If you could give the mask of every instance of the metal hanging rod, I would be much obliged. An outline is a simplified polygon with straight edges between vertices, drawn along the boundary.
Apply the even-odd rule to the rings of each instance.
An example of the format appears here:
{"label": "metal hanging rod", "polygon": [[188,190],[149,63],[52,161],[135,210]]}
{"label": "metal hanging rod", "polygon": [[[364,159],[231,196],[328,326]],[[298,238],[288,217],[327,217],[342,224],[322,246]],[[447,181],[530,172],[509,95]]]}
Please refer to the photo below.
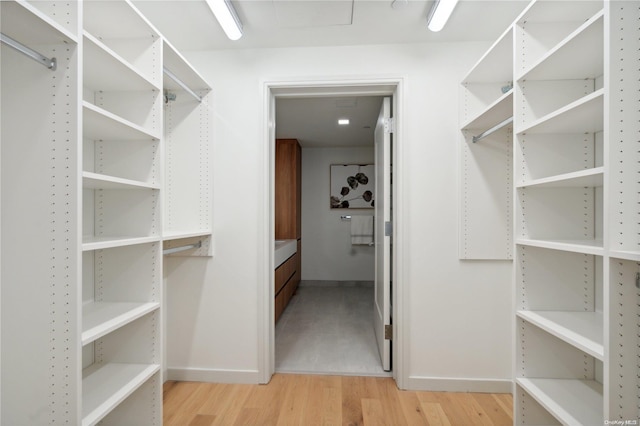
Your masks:
{"label": "metal hanging rod", "polygon": [[169,70],[165,67],[163,67],[163,72],[183,89],[188,93],[194,97],[198,102],[202,102],[202,97],[200,96],[191,89],[174,74]]}
{"label": "metal hanging rod", "polygon": [[0,32],[0,41],[10,47],[20,52],[49,69],[53,71],[57,70],[57,62],[56,58],[49,58],[30,48],[26,46],[6,35]]}
{"label": "metal hanging rod", "polygon": [[199,241],[196,243],[182,246],[171,248],[170,248],[163,250],[163,255],[167,255],[176,253],[202,247],[202,243],[203,242]]}
{"label": "metal hanging rod", "polygon": [[505,120],[491,128],[480,134],[476,136],[473,136],[472,141],[474,143],[475,143],[498,130],[513,122],[513,117],[510,117]]}

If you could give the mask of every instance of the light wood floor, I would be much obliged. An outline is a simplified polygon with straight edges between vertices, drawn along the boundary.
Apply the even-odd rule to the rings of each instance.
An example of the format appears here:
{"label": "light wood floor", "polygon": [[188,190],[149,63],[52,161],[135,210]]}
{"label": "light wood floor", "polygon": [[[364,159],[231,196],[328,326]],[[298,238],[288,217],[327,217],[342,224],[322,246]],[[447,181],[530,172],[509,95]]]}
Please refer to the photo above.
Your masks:
{"label": "light wood floor", "polygon": [[164,426],[259,425],[381,425],[389,426],[418,425],[449,425],[453,426],[488,425],[512,425],[513,399],[509,394],[457,393],[399,391],[392,378],[275,374],[268,385],[217,384],[188,382],[167,382],[164,386]]}

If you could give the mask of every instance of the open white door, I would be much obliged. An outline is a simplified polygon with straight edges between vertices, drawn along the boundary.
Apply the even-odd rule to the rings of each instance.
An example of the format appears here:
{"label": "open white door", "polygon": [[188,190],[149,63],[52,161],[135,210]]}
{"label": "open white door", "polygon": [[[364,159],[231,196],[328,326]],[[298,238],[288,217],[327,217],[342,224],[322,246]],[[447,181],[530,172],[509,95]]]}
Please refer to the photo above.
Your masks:
{"label": "open white door", "polygon": [[376,177],[375,200],[375,228],[374,232],[375,254],[375,271],[374,322],[375,332],[384,371],[391,371],[391,342],[390,338],[391,320],[390,286],[391,266],[390,260],[391,254],[391,136],[391,101],[387,96],[383,101],[374,136]]}

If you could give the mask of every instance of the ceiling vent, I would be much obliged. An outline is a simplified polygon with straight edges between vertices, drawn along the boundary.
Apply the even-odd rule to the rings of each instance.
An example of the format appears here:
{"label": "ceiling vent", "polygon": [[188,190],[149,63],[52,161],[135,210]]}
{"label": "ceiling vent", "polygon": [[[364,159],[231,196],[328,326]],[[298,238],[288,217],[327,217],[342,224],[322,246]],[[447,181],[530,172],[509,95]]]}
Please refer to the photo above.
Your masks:
{"label": "ceiling vent", "polygon": [[354,0],[339,0],[329,1],[307,0],[272,0],[279,27],[286,28],[325,27],[343,25],[351,25],[353,21],[353,14]]}

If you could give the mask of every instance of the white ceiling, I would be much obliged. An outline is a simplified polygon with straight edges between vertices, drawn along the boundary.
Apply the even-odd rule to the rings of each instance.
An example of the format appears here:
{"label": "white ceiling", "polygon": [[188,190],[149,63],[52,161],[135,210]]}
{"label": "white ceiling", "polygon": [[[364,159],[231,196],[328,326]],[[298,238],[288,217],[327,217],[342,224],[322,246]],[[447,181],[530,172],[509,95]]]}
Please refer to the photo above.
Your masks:
{"label": "white ceiling", "polygon": [[[304,98],[284,98],[276,100],[276,138],[297,138],[302,147],[345,147],[373,146],[373,135],[383,98],[376,96],[361,96],[359,97],[326,97]],[[338,119],[347,118],[351,121],[347,126],[338,125]]]}
{"label": "white ceiling", "polygon": [[446,27],[440,33],[432,33],[426,27],[426,18],[433,0],[398,0],[400,4],[406,3],[404,7],[392,8],[392,0],[233,0],[233,4],[244,26],[244,36],[236,42],[227,39],[204,0],[132,0],[135,4],[178,50],[185,51],[195,50],[306,46],[434,42],[445,41],[488,41],[496,39],[500,34],[526,6],[529,0],[460,0]]}
{"label": "white ceiling", "polygon": [[[445,28],[439,33],[430,32],[425,25],[433,0],[398,0],[393,8],[391,0],[233,0],[233,4],[243,24],[243,37],[235,42],[227,39],[204,0],[132,0],[141,11],[179,51],[223,49],[270,48],[304,46],[348,45],[466,41],[491,41],[496,39],[528,4],[528,0],[460,0]],[[276,132],[278,138],[298,138],[304,147],[323,146],[361,146],[371,144],[381,101],[379,97],[337,98],[316,97],[303,99],[282,98],[277,101]],[[337,118],[348,117],[352,123],[347,127],[338,127]]]}

